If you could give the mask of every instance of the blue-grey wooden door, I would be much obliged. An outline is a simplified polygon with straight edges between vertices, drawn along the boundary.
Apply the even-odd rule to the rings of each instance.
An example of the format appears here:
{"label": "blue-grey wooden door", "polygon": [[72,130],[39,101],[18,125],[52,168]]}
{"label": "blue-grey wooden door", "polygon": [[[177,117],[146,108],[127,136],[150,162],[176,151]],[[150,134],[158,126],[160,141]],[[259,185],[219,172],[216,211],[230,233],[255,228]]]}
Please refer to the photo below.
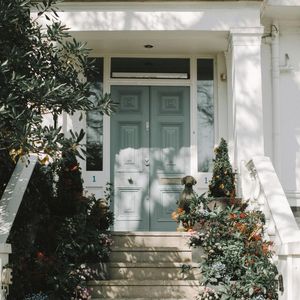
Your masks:
{"label": "blue-grey wooden door", "polygon": [[176,201],[182,188],[180,184],[180,179],[190,172],[190,148],[189,87],[180,87],[162,86],[158,87],[136,86],[112,86],[111,93],[114,101],[119,103],[117,112],[111,118],[111,148],[112,178],[114,186],[114,203],[115,221],[114,230],[119,231],[176,231],[176,224],[171,218],[171,214],[176,208]]}
{"label": "blue-grey wooden door", "polygon": [[176,202],[182,189],[181,182],[181,178],[189,174],[190,166],[190,125],[189,87],[163,87],[151,87],[150,92],[150,129],[150,207],[151,214],[150,223],[150,228],[154,231],[160,231],[162,227],[164,231],[171,231],[176,229],[176,223],[171,220],[171,214],[176,208]]}

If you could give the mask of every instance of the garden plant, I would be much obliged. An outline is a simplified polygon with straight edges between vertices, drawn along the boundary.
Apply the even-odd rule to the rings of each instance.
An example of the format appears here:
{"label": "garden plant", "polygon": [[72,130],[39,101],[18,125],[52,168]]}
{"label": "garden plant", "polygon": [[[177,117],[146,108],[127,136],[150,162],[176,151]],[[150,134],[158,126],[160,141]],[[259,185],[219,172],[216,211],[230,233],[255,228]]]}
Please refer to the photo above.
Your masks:
{"label": "garden plant", "polygon": [[108,231],[113,221],[113,215],[109,208],[111,185],[107,186],[105,197],[107,205],[103,207],[104,200],[96,200],[94,196],[84,196],[80,168],[73,153],[66,153],[56,166],[51,165],[45,166],[38,165],[35,170],[26,192],[12,229],[8,240],[12,245],[13,251],[10,261],[13,271],[13,284],[10,290],[9,299],[17,300],[30,299],[55,299],[59,300],[82,299],[90,299],[90,291],[88,287],[88,281],[94,279],[104,279],[106,275],[105,263],[109,258],[111,239]]}
{"label": "garden plant", "polygon": [[[198,300],[210,299],[233,300],[278,300],[278,270],[272,261],[273,251],[273,243],[265,238],[264,228],[265,218],[261,211],[247,209],[247,202],[235,197],[235,176],[229,161],[227,143],[223,138],[220,144],[216,149],[212,179],[209,185],[209,191],[201,196],[196,196],[191,200],[189,213],[179,208],[173,215],[174,219],[183,224],[186,230],[191,232],[190,245],[202,254],[200,265],[202,276],[201,282],[204,288],[198,296]],[[217,197],[228,197],[225,206],[210,206],[210,202]]]}

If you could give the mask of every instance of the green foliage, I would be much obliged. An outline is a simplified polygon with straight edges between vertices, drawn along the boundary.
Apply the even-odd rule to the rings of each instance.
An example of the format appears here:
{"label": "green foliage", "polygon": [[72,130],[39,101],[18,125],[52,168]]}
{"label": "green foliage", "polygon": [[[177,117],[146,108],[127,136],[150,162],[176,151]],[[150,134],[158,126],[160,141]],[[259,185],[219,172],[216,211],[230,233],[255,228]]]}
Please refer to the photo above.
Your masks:
{"label": "green foliage", "polygon": [[235,197],[235,175],[232,169],[229,159],[227,142],[222,138],[218,147],[215,148],[215,155],[212,178],[209,185],[209,197]]}
{"label": "green foliage", "polygon": [[[56,13],[55,0],[45,0],[41,1],[29,0],[11,0],[9,1],[0,1],[0,29],[1,33],[0,46],[0,148],[6,149],[14,159],[19,156],[30,152],[39,153],[45,153],[55,159],[63,151],[71,148],[75,150],[82,140],[84,133],[74,134],[68,140],[64,137],[58,124],[58,117],[64,112],[71,114],[78,110],[97,109],[104,113],[111,113],[111,101],[109,96],[105,95],[95,105],[88,99],[90,94],[90,83],[85,80],[87,74],[93,71],[92,62],[88,60],[89,51],[84,44],[71,38],[65,25],[61,24]],[[43,125],[42,121],[45,116],[52,121],[52,125]],[[37,14],[34,20],[30,16],[31,9],[37,9]],[[42,27],[39,22],[44,20],[48,23],[46,27]]]}
{"label": "green foliage", "polygon": [[[204,251],[201,264],[203,290],[201,290],[197,299],[244,300],[278,300],[278,293],[277,270],[271,259],[273,254],[271,242],[264,240],[264,230],[265,218],[261,211],[246,211],[247,203],[235,197],[235,176],[229,161],[227,145],[225,140],[221,139],[220,145],[215,149],[216,155],[214,162],[213,175],[209,187],[208,195],[195,196],[191,201],[189,212],[179,208],[173,213],[173,217],[177,222],[181,222],[185,230],[193,231],[189,242],[192,247],[201,247]],[[222,205],[211,205],[218,202]]]}
{"label": "green foliage", "polygon": [[[109,210],[110,190],[110,184],[106,192],[105,199],[96,200],[94,196],[84,197],[82,189],[81,174],[77,161],[73,153],[65,152],[61,161],[54,165],[46,166],[37,165],[30,182],[9,237],[9,241],[14,249],[11,259],[13,266],[13,284],[10,290],[10,299],[19,300],[26,298],[42,297],[46,295],[52,299],[69,300],[73,297],[77,299],[89,299],[90,294],[87,284],[87,280],[104,278],[103,262],[107,261],[110,253],[111,238],[107,231],[113,221],[113,213]],[[53,180],[58,176],[58,181]]]}
{"label": "green foliage", "polygon": [[193,227],[199,218],[199,216],[202,212],[202,206],[201,206],[205,201],[205,193],[198,197],[195,193],[193,198],[189,200],[189,209],[190,210],[186,211],[182,208],[177,208],[177,210],[172,213],[172,219],[176,221],[177,223],[181,223],[185,230],[187,231],[193,228]]}
{"label": "green foliage", "polygon": [[[11,0],[0,2],[0,124],[0,190],[2,194],[18,158],[31,152],[42,154],[41,164],[51,161],[51,165],[47,166],[38,165],[35,169],[24,197],[9,238],[13,248],[11,259],[13,266],[13,285],[10,291],[10,299],[16,300],[31,299],[47,299],[45,294],[51,294],[52,299],[70,299],[76,295],[76,299],[88,299],[89,295],[86,285],[86,280],[99,275],[89,264],[106,260],[109,252],[110,239],[106,232],[114,219],[107,206],[105,210],[94,197],[83,197],[82,190],[81,175],[78,164],[74,156],[81,156],[81,144],[85,134],[83,130],[79,132],[70,132],[70,138],[65,137],[58,123],[59,116],[64,112],[72,115],[76,111],[98,110],[102,114],[110,114],[113,108],[109,94],[102,96],[93,103],[88,99],[91,93],[90,83],[85,79],[95,72],[92,60],[88,59],[89,51],[84,44],[72,39],[65,25],[60,22],[55,7],[56,0]],[[32,17],[30,12],[36,9],[36,15]],[[42,122],[47,117],[46,125]],[[44,28],[41,23],[47,24]]]}

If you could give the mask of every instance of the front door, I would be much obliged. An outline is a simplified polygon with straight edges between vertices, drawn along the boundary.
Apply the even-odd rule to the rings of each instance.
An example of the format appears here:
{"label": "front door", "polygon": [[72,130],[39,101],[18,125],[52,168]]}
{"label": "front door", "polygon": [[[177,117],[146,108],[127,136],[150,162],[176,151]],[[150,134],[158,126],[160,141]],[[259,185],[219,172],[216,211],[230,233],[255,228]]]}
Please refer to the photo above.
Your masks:
{"label": "front door", "polygon": [[115,231],[175,231],[177,225],[171,218],[171,214],[176,208],[176,202],[182,189],[180,179],[184,176],[189,174],[190,166],[190,127],[189,108],[190,98],[189,87],[159,86],[112,86],[111,91],[112,99],[118,103],[118,111],[112,116],[111,129],[111,137],[112,177],[115,191],[114,193]]}

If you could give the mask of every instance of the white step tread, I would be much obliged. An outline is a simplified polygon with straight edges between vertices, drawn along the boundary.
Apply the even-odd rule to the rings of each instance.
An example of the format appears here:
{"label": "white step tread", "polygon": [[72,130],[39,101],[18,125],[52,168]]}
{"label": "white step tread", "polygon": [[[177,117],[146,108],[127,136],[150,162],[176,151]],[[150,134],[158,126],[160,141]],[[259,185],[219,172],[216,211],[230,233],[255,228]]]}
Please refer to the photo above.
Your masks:
{"label": "white step tread", "polygon": [[111,251],[114,252],[129,252],[127,251],[134,252],[190,252],[193,250],[189,247],[184,248],[172,247],[129,247],[131,248],[127,247],[112,246]]}
{"label": "white step tread", "polygon": [[150,251],[148,252],[155,251],[160,251],[164,252],[175,251],[191,251],[192,248],[190,247],[183,248],[173,247],[150,247],[152,246],[144,247],[130,247],[132,248],[117,246],[112,246],[111,250],[114,251],[134,251],[145,252]]}
{"label": "white step tread", "polygon": [[160,236],[171,237],[189,237],[191,234],[187,232],[153,232],[155,231],[147,232],[137,231],[133,232],[119,231],[110,232],[112,236],[152,236],[156,237],[154,236],[162,237]]}
{"label": "white step tread", "polygon": [[135,263],[127,262],[108,262],[109,266],[112,267],[116,268],[118,267],[123,268],[121,267],[134,268],[170,268],[174,267],[175,268],[179,268],[183,266],[184,265],[188,265],[192,267],[199,267],[199,264],[190,262],[189,263],[175,262],[154,262],[150,263],[144,262]]}
{"label": "white step tread", "polygon": [[98,280],[100,281],[95,280],[93,281],[89,281],[89,286],[196,286],[201,286],[200,282],[197,280]]}

